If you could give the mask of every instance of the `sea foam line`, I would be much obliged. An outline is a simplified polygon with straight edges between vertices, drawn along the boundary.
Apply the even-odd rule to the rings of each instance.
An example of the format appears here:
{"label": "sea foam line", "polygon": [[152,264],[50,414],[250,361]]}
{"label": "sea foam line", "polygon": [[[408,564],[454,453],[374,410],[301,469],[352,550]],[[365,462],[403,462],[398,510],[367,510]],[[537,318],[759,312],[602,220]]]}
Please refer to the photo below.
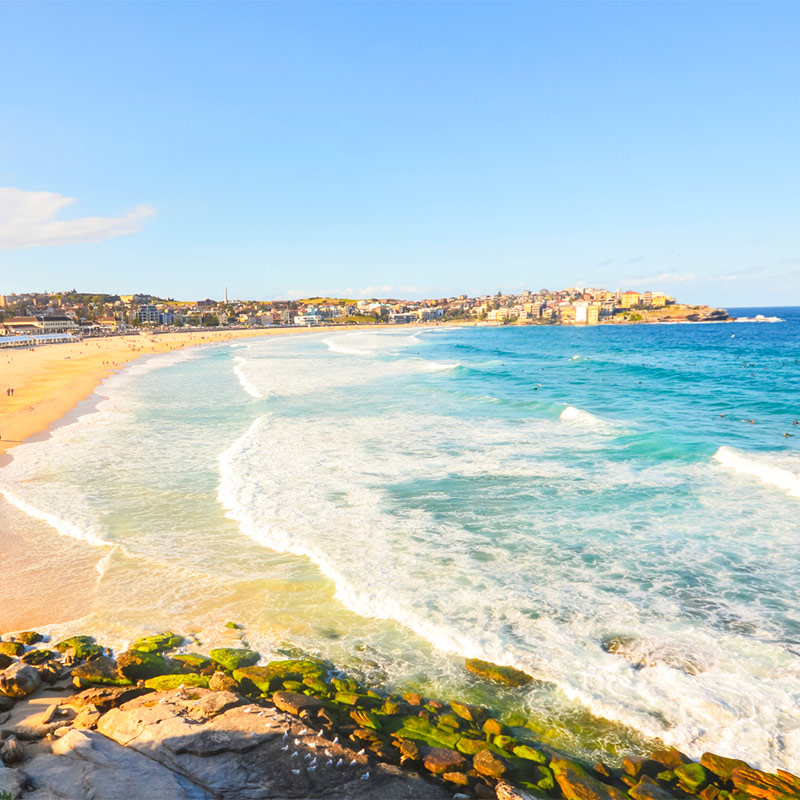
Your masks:
{"label": "sea foam line", "polygon": [[42,510],[23,500],[6,489],[0,489],[0,494],[11,504],[30,517],[44,522],[61,534],[78,541],[82,541],[96,547],[114,547],[112,543],[90,530],[85,530],[74,524],[54,514]]}
{"label": "sea foam line", "polygon": [[751,455],[747,456],[727,446],[721,446],[712,458],[722,465],[737,472],[753,476],[768,485],[774,486],[786,492],[792,497],[800,498],[800,474],[796,473],[789,469],[766,463]]}
{"label": "sea foam line", "polygon": [[245,359],[240,356],[236,356],[233,371],[243,389],[251,396],[255,398],[260,398],[263,396],[246,376],[242,368],[245,363]]}

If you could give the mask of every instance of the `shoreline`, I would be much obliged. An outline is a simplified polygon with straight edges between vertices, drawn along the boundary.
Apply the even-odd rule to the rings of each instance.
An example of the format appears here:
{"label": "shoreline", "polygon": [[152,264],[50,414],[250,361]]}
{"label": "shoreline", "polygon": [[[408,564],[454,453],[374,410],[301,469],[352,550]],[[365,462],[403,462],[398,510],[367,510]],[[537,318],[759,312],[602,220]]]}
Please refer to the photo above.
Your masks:
{"label": "shoreline", "polygon": [[[104,380],[143,356],[160,355],[199,346],[219,344],[243,338],[363,329],[355,326],[323,326],[308,328],[240,329],[218,331],[156,334],[152,336],[131,335],[82,340],[74,343],[45,345],[30,349],[0,351],[0,467],[10,462],[9,450],[47,432],[91,396]],[[8,388],[14,388],[13,396],[6,393]]]}
{"label": "shoreline", "polygon": [[[57,643],[32,630],[1,638],[0,649],[0,756],[8,769],[0,768],[0,796],[16,800],[48,798],[56,786],[114,786],[115,791],[93,792],[110,800],[132,796],[118,789],[132,773],[165,800],[204,800],[225,796],[268,800],[286,797],[362,798],[492,800],[690,800],[792,800],[800,795],[800,778],[784,770],[771,773],[752,768],[746,762],[707,752],[697,761],[656,741],[645,756],[620,754],[621,766],[587,762],[543,742],[522,716],[495,714],[491,708],[411,693],[400,694],[354,679],[329,662],[305,655],[269,663],[247,645],[245,629],[230,621],[226,625],[238,638],[235,645],[204,651],[199,641],[170,632],[144,636],[116,655],[90,636],[74,636]],[[502,684],[510,693],[534,680],[518,670],[469,659],[464,665],[477,681]]]}

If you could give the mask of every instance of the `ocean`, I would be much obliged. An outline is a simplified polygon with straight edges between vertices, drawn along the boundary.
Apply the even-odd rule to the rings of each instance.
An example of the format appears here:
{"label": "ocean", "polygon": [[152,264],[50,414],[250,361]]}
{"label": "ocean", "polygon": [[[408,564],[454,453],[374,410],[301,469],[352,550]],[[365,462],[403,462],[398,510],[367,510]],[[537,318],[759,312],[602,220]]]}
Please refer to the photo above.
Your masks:
{"label": "ocean", "polygon": [[[87,558],[93,567],[79,617],[51,626],[57,634],[90,632],[117,648],[146,631],[169,629],[193,634],[204,649],[244,638],[267,658],[300,652],[320,656],[376,685],[489,704],[501,714],[521,714],[541,741],[590,758],[613,760],[622,752],[645,752],[653,737],[697,757],[707,749],[767,768],[800,769],[800,424],[800,308],[733,310],[738,317],[771,316],[781,321],[596,327],[423,327],[285,335],[204,347],[143,359],[102,383],[94,399],[46,439],[18,446],[0,473],[0,490],[15,512],[15,523],[36,530],[39,560],[50,584],[66,586]],[[463,669],[467,656],[519,667],[537,679],[523,690],[488,687]],[[229,620],[243,625],[243,635],[224,626]]]}

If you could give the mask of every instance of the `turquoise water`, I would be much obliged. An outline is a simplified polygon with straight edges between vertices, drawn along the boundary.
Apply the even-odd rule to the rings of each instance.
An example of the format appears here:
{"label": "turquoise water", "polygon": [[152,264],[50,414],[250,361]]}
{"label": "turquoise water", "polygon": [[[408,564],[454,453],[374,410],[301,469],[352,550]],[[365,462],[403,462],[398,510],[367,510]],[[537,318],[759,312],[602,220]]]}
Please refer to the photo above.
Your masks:
{"label": "turquoise water", "polygon": [[[600,757],[655,736],[696,756],[708,748],[768,767],[800,768],[800,536],[800,425],[800,309],[770,309],[782,322],[575,328],[448,328],[377,330],[273,337],[149,358],[105,382],[98,405],[45,441],[16,447],[12,464],[0,472],[0,487],[8,500],[52,529],[53,553],[67,537],[97,551],[97,580],[92,615],[62,628],[93,628],[119,644],[146,629],[168,626],[195,633],[205,647],[229,640],[228,618],[244,623],[248,641],[267,655],[298,649],[324,655],[372,680],[522,709],[543,737]],[[492,694],[463,672],[464,656],[518,666],[540,679],[531,690]]]}

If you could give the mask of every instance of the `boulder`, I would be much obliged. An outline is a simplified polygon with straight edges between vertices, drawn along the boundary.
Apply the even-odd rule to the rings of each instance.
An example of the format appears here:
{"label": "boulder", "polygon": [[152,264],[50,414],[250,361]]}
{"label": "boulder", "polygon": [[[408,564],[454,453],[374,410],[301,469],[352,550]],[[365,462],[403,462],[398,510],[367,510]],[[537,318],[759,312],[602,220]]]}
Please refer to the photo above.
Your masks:
{"label": "boulder", "polygon": [[478,676],[491,681],[515,687],[520,687],[529,684],[534,680],[533,677],[517,669],[510,667],[497,665],[490,662],[484,661],[477,659],[467,659],[465,662],[466,669],[472,673]]}
{"label": "boulder", "polygon": [[20,763],[25,759],[25,753],[22,745],[15,735],[11,735],[0,748],[0,760],[5,766],[10,767]]}
{"label": "boulder", "polygon": [[643,775],[639,781],[628,792],[631,797],[635,800],[675,800],[675,796],[666,789],[660,786],[654,781],[646,775]]}
{"label": "boulder", "polygon": [[14,663],[14,658],[8,655],[0,653],[0,670],[4,669]]}
{"label": "boulder", "polygon": [[680,787],[689,793],[693,794],[701,790],[709,781],[709,777],[705,769],[701,764],[692,762],[688,764],[684,764],[678,767],[674,770],[674,774],[679,781]]}
{"label": "boulder", "polygon": [[25,651],[25,645],[20,642],[9,641],[0,642],[0,655],[5,655],[11,657],[20,657]]}
{"label": "boulder", "polygon": [[171,656],[173,660],[179,662],[183,667],[183,669],[189,672],[199,672],[212,665],[211,659],[203,655],[192,653],[176,654]]}
{"label": "boulder", "polygon": [[439,774],[466,770],[468,767],[468,761],[462,754],[455,750],[433,747],[423,760],[423,764],[428,771],[435,774]]}
{"label": "boulder", "polygon": [[209,688],[209,678],[193,673],[182,673],[178,674],[170,674],[158,676],[145,681],[145,687],[157,691],[168,691],[182,687],[195,687]]}
{"label": "boulder", "polygon": [[450,706],[454,713],[464,720],[471,722],[478,722],[482,716],[485,716],[479,707],[451,701]]}
{"label": "boulder", "polygon": [[117,659],[117,664],[121,673],[130,680],[147,680],[170,672],[169,666],[163,657],[157,653],[134,650],[129,650],[120,654]]}
{"label": "boulder", "polygon": [[44,640],[44,636],[34,631],[25,631],[14,636],[15,640],[21,642],[26,645],[29,646],[36,644]]}
{"label": "boulder", "polygon": [[180,646],[184,641],[185,638],[172,632],[167,632],[140,638],[130,645],[129,650],[138,650],[144,652],[149,652],[162,653]]}
{"label": "boulder", "polygon": [[56,657],[57,653],[48,649],[33,649],[23,654],[20,659],[24,663],[35,665],[39,665]]}
{"label": "boulder", "polygon": [[570,800],[625,800],[625,795],[619,790],[602,782],[591,776],[580,766],[564,759],[554,759],[549,765],[565,799]]}
{"label": "boulder", "polygon": [[116,662],[108,656],[101,656],[78,666],[73,669],[71,674],[74,685],[78,688],[84,688],[94,685],[123,686],[130,686],[132,681],[121,673]]}
{"label": "boulder", "polygon": [[245,667],[254,666],[258,661],[261,655],[257,652],[249,649],[242,648],[218,648],[210,650],[210,656],[212,660],[226,669],[231,672]]}
{"label": "boulder", "polygon": [[508,763],[503,757],[496,755],[489,750],[483,750],[474,756],[473,761],[473,766],[476,772],[483,776],[495,779],[499,779],[510,773],[510,768]]}
{"label": "boulder", "polygon": [[297,693],[284,691],[276,691],[272,697],[272,700],[277,708],[288,713],[298,716],[304,711],[313,711],[322,708],[322,701],[315,697]]}
{"label": "boulder", "polygon": [[537,793],[535,794],[522,788],[516,787],[504,781],[499,781],[495,788],[497,800],[535,800],[546,795]]}
{"label": "boulder", "polygon": [[528,745],[517,745],[512,751],[515,756],[519,758],[525,759],[543,764],[547,763],[548,759],[545,753]]}
{"label": "boulder", "polygon": [[724,781],[730,780],[734,769],[746,769],[750,766],[745,762],[739,759],[727,758],[711,753],[704,753],[701,758],[701,765],[712,772]]}
{"label": "boulder", "polygon": [[217,671],[211,677],[209,681],[209,688],[215,691],[219,691],[238,692],[240,688],[238,683],[235,679],[223,672]]}
{"label": "boulder", "polygon": [[65,653],[69,650],[82,645],[88,645],[95,644],[95,638],[88,636],[73,636],[54,645],[54,648],[60,652]]}
{"label": "boulder", "polygon": [[762,800],[784,800],[784,798],[795,798],[800,796],[800,780],[795,775],[782,771],[781,775],[763,772],[749,767],[732,769],[731,780],[735,788],[734,797],[738,793],[744,792],[750,797]]}
{"label": "boulder", "polygon": [[32,666],[20,663],[16,663],[0,672],[0,693],[14,699],[21,699],[28,696],[40,688],[42,682],[39,672]]}

